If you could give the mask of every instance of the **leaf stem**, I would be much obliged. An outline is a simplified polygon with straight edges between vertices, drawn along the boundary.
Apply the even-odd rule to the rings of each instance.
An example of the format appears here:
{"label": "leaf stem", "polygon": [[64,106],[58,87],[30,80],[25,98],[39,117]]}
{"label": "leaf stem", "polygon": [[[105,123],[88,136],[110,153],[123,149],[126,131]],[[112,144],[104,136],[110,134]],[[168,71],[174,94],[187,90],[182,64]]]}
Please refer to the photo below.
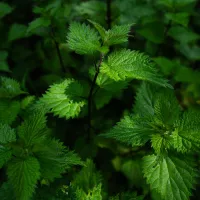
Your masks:
{"label": "leaf stem", "polygon": [[112,16],[111,7],[112,0],[106,0],[106,5],[107,7],[106,11],[107,9],[107,14],[106,18],[108,29],[111,29],[112,19],[111,14]]}
{"label": "leaf stem", "polygon": [[67,72],[65,68],[61,53],[59,48],[59,44],[56,39],[55,34],[53,26],[51,29],[52,37],[53,40],[56,48],[57,53],[61,68],[64,74],[65,73]]}
{"label": "leaf stem", "polygon": [[93,94],[95,87],[96,81],[98,77],[100,70],[100,68],[104,58],[104,54],[101,54],[100,59],[98,65],[95,64],[96,73],[95,73],[91,86],[90,91],[88,97],[88,130],[89,128],[88,133],[88,138],[92,137],[91,136],[91,132],[92,124],[91,126],[92,112],[92,100]]}

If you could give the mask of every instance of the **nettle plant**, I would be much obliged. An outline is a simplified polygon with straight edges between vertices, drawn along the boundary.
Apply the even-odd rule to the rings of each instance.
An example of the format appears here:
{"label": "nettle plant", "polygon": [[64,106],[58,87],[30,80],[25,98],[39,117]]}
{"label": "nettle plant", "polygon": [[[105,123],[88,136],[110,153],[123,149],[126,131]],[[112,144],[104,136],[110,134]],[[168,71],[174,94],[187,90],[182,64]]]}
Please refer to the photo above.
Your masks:
{"label": "nettle plant", "polygon": [[[141,200],[145,196],[138,196],[133,190],[113,197],[108,197],[105,191],[102,178],[91,160],[84,162],[73,152],[68,150],[60,141],[51,137],[51,131],[46,124],[46,113],[52,113],[58,117],[67,119],[88,116],[88,131],[89,139],[93,138],[96,130],[92,123],[92,116],[94,105],[98,110],[105,105],[136,79],[143,81],[137,93],[133,108],[118,124],[108,131],[97,136],[99,137],[112,138],[134,148],[146,145],[150,147],[147,155],[141,158],[143,174],[152,191],[156,191],[158,199],[188,200],[191,195],[198,175],[193,158],[195,154],[199,152],[200,141],[199,132],[200,112],[190,110],[184,111],[180,106],[173,91],[173,87],[160,74],[155,63],[146,55],[138,51],[118,47],[113,50],[112,46],[127,42],[132,24],[115,26],[110,29],[106,30],[96,22],[89,21],[92,26],[75,22],[71,23],[67,37],[67,43],[70,49],[81,55],[94,55],[99,57],[95,65],[87,69],[92,81],[81,79],[67,78],[52,85],[42,97],[35,101],[35,96],[29,96],[21,90],[20,85],[15,81],[6,77],[1,77],[0,100],[1,118],[0,131],[0,167],[6,166],[7,180],[1,188],[0,196],[4,199],[15,199],[19,200],[40,199],[38,190],[34,191],[39,182],[47,184],[62,176],[73,165],[84,165],[83,169],[74,177],[70,185],[56,193],[55,197],[46,197],[46,199],[74,199],[87,200],[108,199],[112,200],[129,199]],[[16,116],[24,116],[17,119],[21,121],[21,125],[16,126]],[[24,99],[19,98],[22,94],[27,95]],[[10,194],[9,190],[15,192]]]}

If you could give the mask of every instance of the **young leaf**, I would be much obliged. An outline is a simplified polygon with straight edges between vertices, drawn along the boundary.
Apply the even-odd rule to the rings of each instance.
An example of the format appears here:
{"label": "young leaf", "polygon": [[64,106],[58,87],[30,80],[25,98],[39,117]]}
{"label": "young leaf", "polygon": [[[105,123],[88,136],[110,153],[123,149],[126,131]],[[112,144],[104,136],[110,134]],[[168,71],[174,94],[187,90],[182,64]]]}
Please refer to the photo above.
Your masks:
{"label": "young leaf", "polygon": [[[39,101],[39,105],[44,106],[49,111],[60,117],[64,117],[67,119],[76,117],[81,112],[81,108],[85,105],[86,105],[87,101],[79,95],[82,94],[82,88],[80,84],[73,84],[71,83],[76,83],[76,81],[72,79],[67,79],[62,82],[57,84],[52,85]],[[74,89],[75,90],[70,90],[71,85]],[[78,99],[76,98],[79,97]]]}
{"label": "young leaf", "polygon": [[13,160],[9,162],[8,166],[7,171],[9,182],[12,186],[14,188],[15,196],[17,200],[29,200],[32,196],[36,186],[36,184],[40,177],[40,165],[37,159],[33,157],[28,157],[25,159],[17,158],[11,159]]}
{"label": "young leaf", "polygon": [[81,54],[91,54],[100,49],[101,45],[99,41],[100,38],[99,37],[97,32],[96,31],[85,24],[81,24],[76,22],[72,22],[74,23],[71,23],[69,29],[69,33],[67,37],[67,41],[69,45],[70,49],[74,50],[76,53]]}
{"label": "young leaf", "polygon": [[130,24],[126,25],[121,25],[117,26],[117,25],[115,26],[111,29],[107,31],[106,30],[106,34],[104,38],[104,44],[109,46],[117,44],[123,43],[128,41],[128,34],[132,25],[133,24]]}
{"label": "young leaf", "polygon": [[98,171],[96,171],[94,163],[91,160],[87,159],[85,165],[81,171],[76,175],[75,176],[74,181],[73,179],[72,185],[77,188],[81,188],[87,195],[91,189],[92,191],[92,189],[100,184],[101,184],[102,177]]}
{"label": "young leaf", "polygon": [[8,125],[6,124],[0,124],[0,143],[3,144],[4,144],[16,141],[16,135],[14,129],[10,129],[12,128]]}
{"label": "young leaf", "polygon": [[184,158],[184,159],[173,156],[172,155],[166,156],[160,155],[162,156],[157,156],[153,154],[154,155],[145,156],[143,159],[143,163],[144,175],[147,179],[147,183],[149,183],[151,187],[152,191],[154,189],[161,194],[162,199],[167,200],[171,199],[174,200],[188,200],[191,195],[191,190],[194,186],[195,182],[195,179],[197,175],[196,171],[194,168],[194,163],[185,157]]}
{"label": "young leaf", "polygon": [[101,184],[99,184],[99,185],[95,187],[87,194],[82,191],[84,190],[78,189],[76,191],[76,199],[83,200],[102,200],[101,189]]}
{"label": "young leaf", "polygon": [[135,78],[136,79],[149,81],[165,87],[173,88],[172,87],[165,79],[163,79],[157,71],[155,64],[151,62],[149,57],[143,54],[136,51],[133,51],[124,49],[110,54],[108,58],[107,62],[104,61],[101,66],[100,71],[116,81],[131,79]]}
{"label": "young leaf", "polygon": [[91,20],[87,20],[92,24],[93,24],[93,25],[98,31],[101,36],[101,37],[103,41],[106,35],[106,30],[99,24]]}

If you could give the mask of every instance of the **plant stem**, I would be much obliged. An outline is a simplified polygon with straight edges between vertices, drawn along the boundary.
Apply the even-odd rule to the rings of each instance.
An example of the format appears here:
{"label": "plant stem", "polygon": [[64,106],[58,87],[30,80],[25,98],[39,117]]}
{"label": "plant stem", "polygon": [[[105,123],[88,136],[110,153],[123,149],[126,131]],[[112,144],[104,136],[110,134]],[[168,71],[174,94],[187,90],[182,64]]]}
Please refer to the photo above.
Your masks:
{"label": "plant stem", "polygon": [[65,73],[67,72],[65,68],[61,53],[59,47],[59,43],[56,41],[55,34],[53,27],[51,29],[52,34],[52,38],[54,42],[56,49],[57,53],[61,68],[64,74]]}
{"label": "plant stem", "polygon": [[106,0],[107,10],[107,16],[106,17],[108,29],[111,29],[112,18],[111,15],[112,15],[111,10],[111,6],[112,0]]}
{"label": "plant stem", "polygon": [[100,68],[104,58],[104,56],[105,55],[101,54],[100,59],[98,64],[95,68],[96,70],[92,83],[89,94],[88,99],[88,130],[89,128],[88,133],[88,138],[92,137],[91,136],[91,129],[92,125],[91,127],[92,111],[92,100],[93,94],[95,87],[96,81],[98,77],[100,70]]}

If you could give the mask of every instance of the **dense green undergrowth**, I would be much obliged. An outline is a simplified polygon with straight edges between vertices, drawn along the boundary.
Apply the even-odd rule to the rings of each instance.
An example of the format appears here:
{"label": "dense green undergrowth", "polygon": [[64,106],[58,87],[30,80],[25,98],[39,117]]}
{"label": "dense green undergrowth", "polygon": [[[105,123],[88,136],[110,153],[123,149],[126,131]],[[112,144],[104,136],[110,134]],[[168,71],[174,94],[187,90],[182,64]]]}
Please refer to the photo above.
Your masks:
{"label": "dense green undergrowth", "polygon": [[128,0],[124,1],[116,0],[95,1],[69,0],[27,0],[9,0],[0,2],[0,164],[1,170],[0,199],[5,200],[160,200],[184,200],[200,198],[199,188],[200,119],[200,72],[199,68],[200,52],[200,18],[199,2],[195,0]]}

